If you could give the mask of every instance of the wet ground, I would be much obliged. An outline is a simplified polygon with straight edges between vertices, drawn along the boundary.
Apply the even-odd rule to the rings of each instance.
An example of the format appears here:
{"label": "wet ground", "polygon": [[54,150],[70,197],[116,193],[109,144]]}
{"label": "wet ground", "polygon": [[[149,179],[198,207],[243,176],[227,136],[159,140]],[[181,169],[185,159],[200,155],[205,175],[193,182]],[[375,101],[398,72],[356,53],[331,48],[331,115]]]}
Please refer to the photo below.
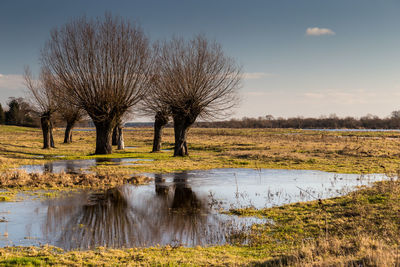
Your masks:
{"label": "wet ground", "polygon": [[331,197],[345,194],[360,185],[367,185],[373,181],[385,179],[384,175],[372,175],[364,176],[349,174],[337,174],[318,171],[251,169],[216,169],[204,171],[194,171],[171,174],[146,174],[155,178],[151,184],[142,186],[126,185],[99,193],[84,191],[69,193],[54,199],[36,200],[28,196],[21,202],[0,202],[0,218],[6,222],[0,222],[0,246],[13,245],[30,245],[51,244],[67,249],[86,249],[98,246],[117,247],[127,247],[165,245],[183,245],[187,246],[225,244],[230,242],[229,235],[237,231],[245,231],[252,223],[265,223],[269,220],[250,218],[242,218],[221,214],[220,210],[252,206],[256,208],[268,207],[287,203]]}
{"label": "wet ground", "polygon": [[89,172],[91,167],[102,165],[125,165],[123,166],[132,165],[136,165],[141,164],[141,162],[149,161],[153,161],[153,159],[124,158],[94,158],[96,159],[74,160],[62,160],[50,161],[43,164],[33,165],[24,165],[18,168],[24,170],[28,172],[33,172],[44,173],[42,172],[58,173],[62,172],[69,173],[82,173]]}
{"label": "wet ground", "polygon": [[400,132],[400,129],[324,129],[318,128],[312,129],[303,129],[301,130],[319,131],[336,132]]}

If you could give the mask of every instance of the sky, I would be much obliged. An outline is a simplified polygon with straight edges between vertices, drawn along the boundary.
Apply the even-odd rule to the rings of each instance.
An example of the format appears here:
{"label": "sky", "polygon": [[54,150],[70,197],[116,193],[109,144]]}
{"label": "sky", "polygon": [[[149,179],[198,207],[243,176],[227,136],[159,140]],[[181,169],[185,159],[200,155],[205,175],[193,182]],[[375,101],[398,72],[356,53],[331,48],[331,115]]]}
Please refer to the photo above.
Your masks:
{"label": "sky", "polygon": [[4,107],[9,97],[26,96],[22,75],[25,66],[30,66],[34,74],[38,72],[40,51],[49,37],[50,30],[83,15],[90,17],[103,16],[106,11],[140,24],[151,40],[167,39],[174,35],[186,38],[190,38],[200,33],[220,43],[227,55],[234,58],[243,68],[243,84],[239,92],[241,100],[232,117],[236,118],[272,115],[276,117],[293,117],[298,116],[313,117],[334,115],[359,117],[370,113],[382,117],[389,116],[392,111],[400,109],[400,1],[356,0],[306,0],[280,1],[254,0],[249,1],[221,0],[184,0],[180,1],[162,0],[116,0],[112,1],[96,0],[41,0],[1,0],[0,5],[0,102]]}

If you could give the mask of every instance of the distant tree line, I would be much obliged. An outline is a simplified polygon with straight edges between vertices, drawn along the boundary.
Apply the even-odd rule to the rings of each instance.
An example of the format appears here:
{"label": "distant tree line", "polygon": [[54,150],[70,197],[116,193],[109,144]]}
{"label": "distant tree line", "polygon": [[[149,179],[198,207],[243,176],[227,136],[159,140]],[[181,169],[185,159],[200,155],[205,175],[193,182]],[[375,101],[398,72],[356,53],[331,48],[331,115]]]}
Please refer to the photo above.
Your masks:
{"label": "distant tree line", "polygon": [[216,128],[284,128],[307,129],[387,129],[400,129],[400,111],[393,111],[390,117],[380,118],[377,116],[369,114],[360,118],[349,117],[351,116],[341,118],[335,115],[330,115],[329,117],[309,118],[300,117],[284,118],[279,117],[275,118],[270,115],[264,117],[252,118],[233,119],[225,121],[205,122],[197,122],[193,127]]}
{"label": "distant tree line", "polygon": [[3,109],[2,105],[0,103],[0,124],[12,125],[21,126],[35,127],[39,125],[37,117],[30,104],[22,98],[17,98],[11,97],[7,103],[7,108]]}

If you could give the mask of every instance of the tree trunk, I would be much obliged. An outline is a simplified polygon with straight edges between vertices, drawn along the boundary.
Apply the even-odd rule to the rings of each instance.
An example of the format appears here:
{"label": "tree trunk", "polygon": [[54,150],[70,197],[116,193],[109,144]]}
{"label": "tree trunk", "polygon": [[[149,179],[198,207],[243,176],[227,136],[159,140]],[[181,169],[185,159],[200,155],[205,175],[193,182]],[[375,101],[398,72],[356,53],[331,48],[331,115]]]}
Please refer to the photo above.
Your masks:
{"label": "tree trunk", "polygon": [[64,139],[64,143],[72,143],[72,130],[74,126],[74,122],[67,122],[66,128],[65,131]]}
{"label": "tree trunk", "polygon": [[123,150],[124,148],[124,143],[122,125],[121,121],[119,121],[113,129],[112,136],[112,145],[114,145],[118,146],[117,150]]}
{"label": "tree trunk", "polygon": [[118,145],[118,125],[117,125],[113,128],[112,137],[112,145]]}
{"label": "tree trunk", "polygon": [[41,125],[43,136],[43,149],[49,149],[51,146],[51,128],[50,117],[45,115],[41,117]]}
{"label": "tree trunk", "polygon": [[155,114],[154,131],[153,147],[152,152],[159,152],[161,148],[162,135],[164,126],[168,123],[168,116],[165,115],[160,113]]}
{"label": "tree trunk", "polygon": [[95,123],[96,131],[96,147],[95,154],[111,154],[112,152],[112,137],[113,125],[112,121],[107,121],[105,122]]}
{"label": "tree trunk", "polygon": [[157,196],[167,197],[170,187],[167,185],[166,185],[162,183],[166,180],[164,178],[163,180],[162,174],[155,174],[154,180],[155,186],[155,191]]}
{"label": "tree trunk", "polygon": [[117,149],[120,150],[124,150],[124,144],[123,131],[123,127],[120,125],[118,125],[117,128],[117,147],[118,145]]}
{"label": "tree trunk", "polygon": [[55,148],[55,144],[53,136],[53,125],[50,119],[50,144],[52,148]]}
{"label": "tree trunk", "polygon": [[188,178],[188,174],[185,172],[181,172],[183,173],[178,173],[174,174],[174,177],[173,181],[175,185],[175,190],[173,199],[171,207],[174,210],[178,209],[182,209],[186,212],[190,214],[194,214],[199,212],[199,208],[201,207],[201,203],[191,188],[187,183]]}
{"label": "tree trunk", "polygon": [[175,139],[174,156],[186,156],[188,155],[187,142],[186,143],[187,132],[191,124],[187,123],[188,122],[184,119],[186,118],[178,117],[174,117],[174,127]]}

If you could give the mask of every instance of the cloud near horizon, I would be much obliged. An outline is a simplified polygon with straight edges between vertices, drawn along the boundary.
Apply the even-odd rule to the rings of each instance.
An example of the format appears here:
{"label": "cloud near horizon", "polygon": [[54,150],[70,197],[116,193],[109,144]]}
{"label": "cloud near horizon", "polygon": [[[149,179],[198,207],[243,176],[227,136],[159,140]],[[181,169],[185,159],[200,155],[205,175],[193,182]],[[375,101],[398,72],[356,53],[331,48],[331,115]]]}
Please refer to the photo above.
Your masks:
{"label": "cloud near horizon", "polygon": [[2,74],[0,72],[0,89],[8,89],[12,90],[23,89],[24,87],[24,80],[22,75],[14,74],[6,74],[8,75]]}
{"label": "cloud near horizon", "polygon": [[311,28],[307,28],[306,33],[307,36],[313,36],[330,35],[335,35],[336,33],[330,29],[326,28],[312,27],[313,28],[309,27]]}
{"label": "cloud near horizon", "polygon": [[361,89],[355,90],[331,90],[308,92],[306,92],[302,95],[306,98],[316,101],[321,101],[324,103],[333,103],[341,105],[368,104],[372,104],[376,102],[381,100],[380,95],[373,91]]}
{"label": "cloud near horizon", "polygon": [[242,77],[244,77],[242,78],[246,80],[255,79],[259,79],[270,76],[272,76],[275,74],[260,72],[250,72],[246,73],[243,73]]}

